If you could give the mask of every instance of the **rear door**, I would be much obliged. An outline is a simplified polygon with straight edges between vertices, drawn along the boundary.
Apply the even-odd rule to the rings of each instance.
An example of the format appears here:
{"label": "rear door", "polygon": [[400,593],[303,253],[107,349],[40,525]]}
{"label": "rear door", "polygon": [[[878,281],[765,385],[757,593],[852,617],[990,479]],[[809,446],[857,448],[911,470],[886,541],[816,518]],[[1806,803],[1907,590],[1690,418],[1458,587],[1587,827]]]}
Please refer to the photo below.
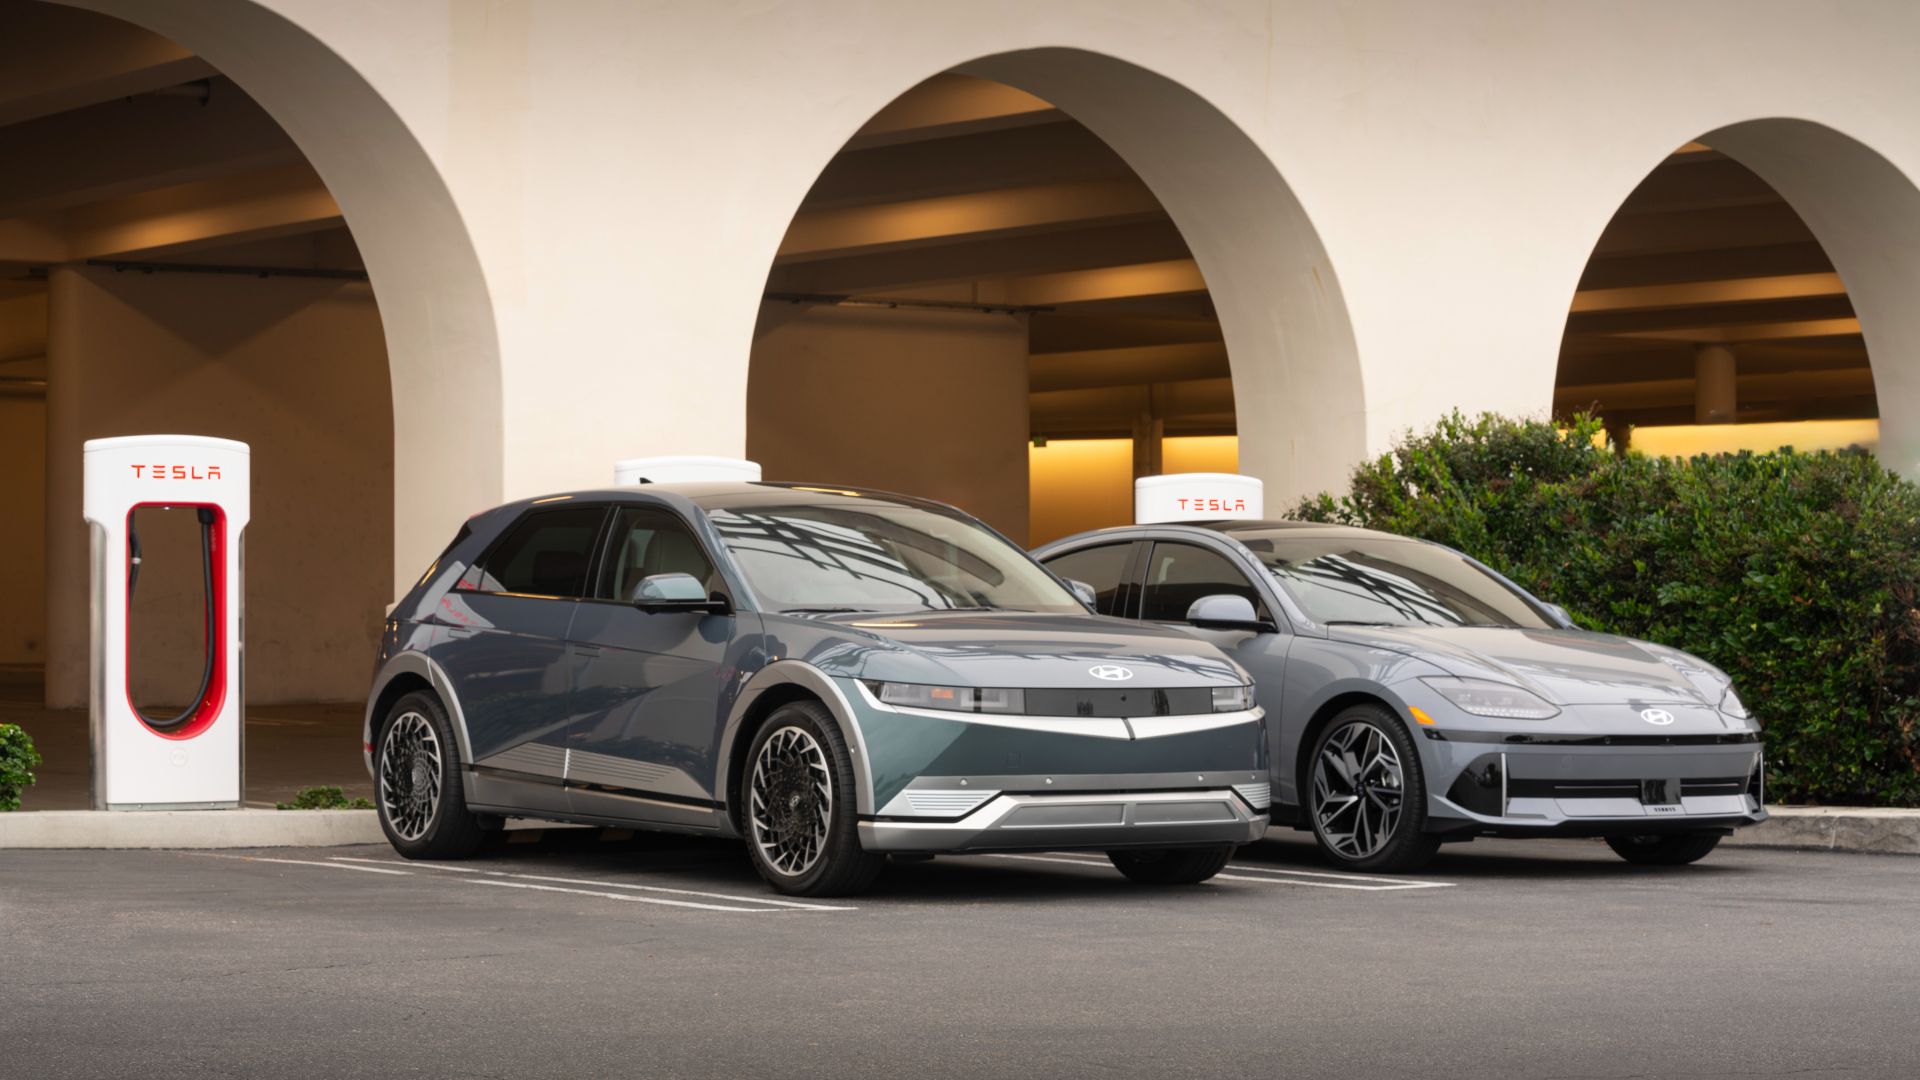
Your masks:
{"label": "rear door", "polygon": [[566,505],[533,508],[505,531],[450,593],[435,619],[442,624],[430,652],[451,679],[466,722],[476,771],[483,777],[523,785],[545,785],[552,790],[534,801],[543,809],[563,809],[560,789],[565,767],[565,734],[570,715],[570,674],[566,644],[568,631],[588,584],[588,570],[608,512],[606,505]]}
{"label": "rear door", "polygon": [[759,635],[759,618],[752,614],[643,610],[633,602],[642,580],[659,574],[688,574],[702,582],[710,596],[733,601],[712,556],[686,521],[662,505],[616,506],[591,598],[581,604],[570,633],[577,717],[568,729],[570,800],[575,813],[701,827],[714,825],[717,744],[734,686]]}

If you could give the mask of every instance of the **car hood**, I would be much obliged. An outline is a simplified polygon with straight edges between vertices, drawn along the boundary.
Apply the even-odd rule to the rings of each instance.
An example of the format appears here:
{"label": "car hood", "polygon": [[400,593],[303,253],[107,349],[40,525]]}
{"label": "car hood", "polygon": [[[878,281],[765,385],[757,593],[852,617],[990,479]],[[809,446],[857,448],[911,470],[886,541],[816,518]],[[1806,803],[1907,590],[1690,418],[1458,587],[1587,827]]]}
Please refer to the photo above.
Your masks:
{"label": "car hood", "polygon": [[[1008,612],[931,611],[895,614],[839,614],[805,619],[823,631],[830,627],[865,639],[853,663],[838,666],[855,677],[896,681],[1011,688],[1164,688],[1243,684],[1250,681],[1238,665],[1211,644],[1177,630],[1102,616]],[[1126,678],[1103,678],[1093,673],[1098,669],[1110,676],[1123,669]]]}
{"label": "car hood", "polygon": [[1699,659],[1673,649],[1628,638],[1577,630],[1486,627],[1379,627],[1335,626],[1330,629],[1331,638],[1391,650],[1421,658],[1458,677],[1493,679],[1520,684],[1557,705],[1626,704],[1681,702],[1716,706],[1728,683],[1725,675]]}

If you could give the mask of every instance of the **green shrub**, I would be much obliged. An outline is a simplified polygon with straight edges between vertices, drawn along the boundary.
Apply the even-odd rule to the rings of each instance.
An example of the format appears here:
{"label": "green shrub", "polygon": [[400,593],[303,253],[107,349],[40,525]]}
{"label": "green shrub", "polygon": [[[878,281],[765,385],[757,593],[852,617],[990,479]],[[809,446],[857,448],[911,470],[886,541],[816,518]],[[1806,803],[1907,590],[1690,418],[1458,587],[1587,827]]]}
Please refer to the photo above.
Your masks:
{"label": "green shrub", "polygon": [[43,762],[27,733],[17,725],[0,723],[0,811],[11,811],[19,809],[21,792],[37,780],[32,770]]}
{"label": "green shrub", "polygon": [[373,809],[373,804],[363,797],[347,798],[342,788],[335,786],[317,786],[304,789],[297,793],[293,801],[276,803],[276,810],[292,810]]}
{"label": "green shrub", "polygon": [[1582,416],[1570,428],[1487,415],[1471,420],[1455,412],[1426,434],[1406,436],[1390,452],[1355,469],[1348,494],[1306,499],[1294,516],[1353,524],[1429,539],[1466,551],[1543,598],[1565,605],[1583,627],[1657,641],[1700,655],[1730,673],[1743,700],[1764,725],[1771,794],[1839,803],[1917,804],[1920,796],[1920,487],[1889,472],[1865,451],[1707,455],[1685,461],[1616,455],[1592,444],[1600,422]]}

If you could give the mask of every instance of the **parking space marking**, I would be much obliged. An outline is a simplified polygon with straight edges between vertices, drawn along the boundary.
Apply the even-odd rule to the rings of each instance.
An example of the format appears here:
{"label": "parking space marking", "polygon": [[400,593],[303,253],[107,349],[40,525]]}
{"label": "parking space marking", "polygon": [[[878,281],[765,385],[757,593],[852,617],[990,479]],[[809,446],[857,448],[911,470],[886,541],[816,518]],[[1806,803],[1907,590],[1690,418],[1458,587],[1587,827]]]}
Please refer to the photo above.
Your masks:
{"label": "parking space marking", "polygon": [[[1349,875],[1230,864],[1228,870],[1285,876],[1259,877],[1241,873],[1222,872],[1216,875],[1216,879],[1223,880],[1372,892],[1397,891],[1453,887],[1455,882],[1422,881]],[[1063,852],[1044,855],[996,853],[987,857],[1066,864],[1094,868],[1112,868],[1110,862],[1101,856]]]}
{"label": "parking space marking", "polygon": [[[856,910],[853,906],[823,904],[790,900],[768,896],[747,896],[624,882],[517,873],[479,868],[426,863],[410,864],[419,869],[471,875],[481,878],[494,878],[629,890],[759,905],[755,908],[724,908],[720,910],[761,910],[765,907],[818,911],[841,911]],[[344,863],[384,864],[392,861],[332,855],[333,860]],[[688,903],[683,901],[658,900],[662,903]]]}
{"label": "parking space marking", "polygon": [[259,856],[231,855],[208,852],[184,851],[176,853],[195,856],[244,861],[313,866],[403,876],[411,876],[411,871],[367,866],[347,865],[332,861],[306,860]]}
{"label": "parking space marking", "polygon": [[712,911],[738,913],[767,913],[769,908],[729,906],[605,891],[580,889],[526,882],[500,880],[492,877],[453,878],[464,883],[587,896],[627,902],[661,905]]}

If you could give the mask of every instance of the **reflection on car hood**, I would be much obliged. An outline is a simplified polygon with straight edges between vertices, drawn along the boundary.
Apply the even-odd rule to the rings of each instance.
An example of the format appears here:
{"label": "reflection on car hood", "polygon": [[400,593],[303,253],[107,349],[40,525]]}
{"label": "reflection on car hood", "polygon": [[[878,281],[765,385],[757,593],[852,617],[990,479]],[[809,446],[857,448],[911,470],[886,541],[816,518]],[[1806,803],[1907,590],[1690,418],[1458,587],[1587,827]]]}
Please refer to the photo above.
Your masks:
{"label": "reflection on car hood", "polygon": [[1384,627],[1334,626],[1330,637],[1418,656],[1459,677],[1486,678],[1519,683],[1558,705],[1694,702],[1717,705],[1726,680],[1716,669],[1682,652],[1628,638],[1576,630],[1481,627]]}
{"label": "reflection on car hood", "polygon": [[[930,611],[895,614],[858,613],[811,617],[807,621],[857,632],[893,647],[864,649],[858,677],[913,682],[950,681],[956,685],[1020,688],[1168,688],[1245,683],[1241,670],[1213,645],[1177,630],[1100,616],[986,611]],[[1123,668],[1127,678],[1100,678],[1094,669]]]}

